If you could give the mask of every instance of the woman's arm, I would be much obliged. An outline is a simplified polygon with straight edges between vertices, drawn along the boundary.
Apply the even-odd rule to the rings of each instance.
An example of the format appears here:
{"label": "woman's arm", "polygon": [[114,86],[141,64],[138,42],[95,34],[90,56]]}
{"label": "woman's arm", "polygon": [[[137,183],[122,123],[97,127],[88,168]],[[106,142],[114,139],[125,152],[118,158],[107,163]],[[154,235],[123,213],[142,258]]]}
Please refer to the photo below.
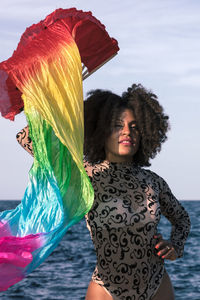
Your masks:
{"label": "woman's arm", "polygon": [[170,237],[172,245],[176,251],[176,252],[179,258],[183,255],[184,245],[185,242],[188,236],[190,229],[190,219],[188,214],[184,208],[173,195],[167,183],[162,179],[161,180],[161,184],[160,201],[161,213],[172,223],[171,237]]}
{"label": "woman's arm", "polygon": [[29,135],[29,129],[27,125],[26,127],[22,129],[18,134],[17,132],[16,138],[18,142],[27,152],[33,156],[34,156],[33,152],[32,141]]}

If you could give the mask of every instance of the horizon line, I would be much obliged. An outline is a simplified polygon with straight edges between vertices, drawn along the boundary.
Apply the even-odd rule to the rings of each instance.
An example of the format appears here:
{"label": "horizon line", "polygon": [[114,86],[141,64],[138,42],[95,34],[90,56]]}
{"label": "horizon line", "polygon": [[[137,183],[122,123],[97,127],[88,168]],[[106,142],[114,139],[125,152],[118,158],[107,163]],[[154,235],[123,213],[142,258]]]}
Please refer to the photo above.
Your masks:
{"label": "horizon line", "polygon": [[[176,199],[179,201],[200,201],[200,199]],[[0,201],[17,201],[21,202],[23,200],[15,199],[0,199]]]}

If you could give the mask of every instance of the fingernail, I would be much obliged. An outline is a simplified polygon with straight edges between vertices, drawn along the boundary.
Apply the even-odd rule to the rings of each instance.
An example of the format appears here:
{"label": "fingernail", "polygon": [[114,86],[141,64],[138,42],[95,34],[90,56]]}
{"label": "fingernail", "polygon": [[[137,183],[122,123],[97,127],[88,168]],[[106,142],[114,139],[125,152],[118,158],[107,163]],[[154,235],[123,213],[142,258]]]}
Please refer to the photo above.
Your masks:
{"label": "fingernail", "polygon": [[162,256],[162,259],[166,258],[164,257],[166,256]]}
{"label": "fingernail", "polygon": [[159,248],[156,244],[155,248],[158,249]]}
{"label": "fingernail", "polygon": [[156,254],[160,255],[162,253],[160,251]]}

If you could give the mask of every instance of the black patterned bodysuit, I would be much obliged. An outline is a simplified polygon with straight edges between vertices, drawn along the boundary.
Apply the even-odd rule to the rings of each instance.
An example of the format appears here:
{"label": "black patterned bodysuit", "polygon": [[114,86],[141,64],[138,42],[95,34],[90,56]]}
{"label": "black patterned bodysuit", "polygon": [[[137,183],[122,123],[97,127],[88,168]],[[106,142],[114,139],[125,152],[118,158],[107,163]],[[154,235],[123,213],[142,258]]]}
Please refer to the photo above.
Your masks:
{"label": "black patterned bodysuit", "polygon": [[[94,189],[95,195],[93,206],[86,216],[87,225],[95,248],[97,259],[97,264],[92,277],[93,281],[104,287],[114,300],[150,300],[155,294],[161,282],[164,271],[164,261],[156,255],[155,245],[156,241],[153,236],[157,233],[157,226],[160,219],[161,213],[168,218],[172,225],[171,237],[171,241],[180,258],[183,253],[184,243],[188,235],[190,227],[190,221],[187,213],[171,192],[166,182],[160,177],[151,171],[136,167],[131,163],[126,164],[110,163],[106,161],[98,165],[92,166],[86,161],[84,161],[85,170],[90,178]],[[17,134],[17,140],[29,153],[33,155],[32,142],[28,134],[28,127],[27,127]]]}
{"label": "black patterned bodysuit", "polygon": [[157,227],[162,213],[172,223],[171,241],[179,256],[182,256],[185,241],[188,235],[190,226],[189,216],[181,205],[172,194],[168,186],[164,180],[153,172],[137,167],[131,164],[110,163],[106,161],[100,164],[93,166],[85,161],[85,168],[91,180],[94,189],[95,195],[93,206],[86,216],[86,220],[96,252],[97,260],[97,264],[92,277],[93,281],[104,287],[114,300],[149,300],[154,296],[161,282],[164,271],[164,260],[156,255],[156,251],[155,247],[156,241],[153,235],[157,234]]}

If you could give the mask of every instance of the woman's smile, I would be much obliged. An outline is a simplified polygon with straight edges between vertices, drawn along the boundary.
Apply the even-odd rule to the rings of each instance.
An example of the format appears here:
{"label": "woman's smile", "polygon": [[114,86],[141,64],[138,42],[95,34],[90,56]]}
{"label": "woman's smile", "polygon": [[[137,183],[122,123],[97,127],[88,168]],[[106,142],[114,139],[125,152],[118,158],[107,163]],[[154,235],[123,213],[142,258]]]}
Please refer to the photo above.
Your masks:
{"label": "woman's smile", "polygon": [[121,140],[120,139],[119,144],[121,144],[127,146],[133,146],[133,143],[131,139],[126,138]]}

